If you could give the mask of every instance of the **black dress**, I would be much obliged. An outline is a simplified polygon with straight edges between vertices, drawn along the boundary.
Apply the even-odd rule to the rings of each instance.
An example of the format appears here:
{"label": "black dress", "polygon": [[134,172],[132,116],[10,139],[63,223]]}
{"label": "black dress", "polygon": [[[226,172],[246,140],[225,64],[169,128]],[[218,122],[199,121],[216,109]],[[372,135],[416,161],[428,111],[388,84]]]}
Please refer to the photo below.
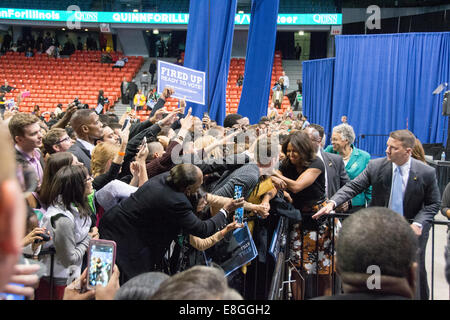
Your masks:
{"label": "black dress", "polygon": [[288,161],[284,162],[280,169],[284,176],[295,181],[306,169],[315,168],[321,170],[321,173],[312,185],[297,193],[288,191],[293,201],[294,207],[300,210],[302,214],[302,222],[293,225],[290,235],[290,259],[293,264],[308,274],[331,274],[331,259],[332,251],[331,230],[329,220],[319,221],[312,219],[312,215],[317,212],[321,205],[325,203],[325,170],[323,162],[320,158],[316,158],[309,166],[299,173],[293,165]]}

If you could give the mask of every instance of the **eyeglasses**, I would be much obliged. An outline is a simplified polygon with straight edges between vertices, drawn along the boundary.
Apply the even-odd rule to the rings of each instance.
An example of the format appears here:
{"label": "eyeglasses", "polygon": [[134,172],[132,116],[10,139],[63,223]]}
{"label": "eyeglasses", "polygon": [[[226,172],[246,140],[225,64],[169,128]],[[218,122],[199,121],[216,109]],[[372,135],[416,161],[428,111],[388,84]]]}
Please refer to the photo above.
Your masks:
{"label": "eyeglasses", "polygon": [[54,144],[60,144],[66,141],[69,141],[70,139],[70,137],[67,137],[65,138],[61,140],[60,140],[56,143]]}
{"label": "eyeglasses", "polygon": [[86,177],[85,182],[89,182],[94,180],[94,178],[90,175]]}

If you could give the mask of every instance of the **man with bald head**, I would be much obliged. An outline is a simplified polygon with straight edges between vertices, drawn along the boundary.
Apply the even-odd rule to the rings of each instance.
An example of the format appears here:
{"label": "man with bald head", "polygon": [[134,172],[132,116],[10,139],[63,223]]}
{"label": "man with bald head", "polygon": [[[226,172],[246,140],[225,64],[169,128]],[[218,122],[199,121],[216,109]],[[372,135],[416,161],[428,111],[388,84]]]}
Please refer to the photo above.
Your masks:
{"label": "man with bald head", "polygon": [[337,271],[343,282],[344,294],[318,298],[314,300],[403,300],[414,299],[417,282],[416,271],[418,266],[417,259],[418,240],[414,233],[405,220],[395,212],[387,208],[379,207],[363,208],[349,217],[343,223],[336,245],[336,263]]}
{"label": "man with bald head", "polygon": [[147,144],[149,152],[149,153],[147,157],[147,161],[150,161],[154,159],[162,157],[165,153],[165,151],[163,146],[160,142],[154,141],[156,142],[151,142]]}
{"label": "man with bald head", "polygon": [[103,132],[102,124],[99,120],[99,117],[93,109],[82,109],[76,111],[72,117],[70,123],[77,136],[76,142],[72,145],[68,151],[75,155],[81,163],[82,163],[87,167],[90,173],[90,170],[91,153],[95,146],[96,140],[101,139]]}

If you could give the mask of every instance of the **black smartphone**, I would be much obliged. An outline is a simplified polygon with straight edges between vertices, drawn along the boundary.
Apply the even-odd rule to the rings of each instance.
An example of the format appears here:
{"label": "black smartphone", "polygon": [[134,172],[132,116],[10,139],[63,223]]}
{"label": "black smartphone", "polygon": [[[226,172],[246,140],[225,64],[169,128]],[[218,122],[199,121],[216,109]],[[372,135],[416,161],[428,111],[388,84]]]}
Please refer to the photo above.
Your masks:
{"label": "black smartphone", "polygon": [[[233,199],[238,199],[242,198],[243,186],[244,185],[236,184],[234,186],[234,192]],[[243,220],[244,208],[242,207],[235,209],[235,220],[240,224],[244,223],[243,222]]]}
{"label": "black smartphone", "polygon": [[41,239],[43,240],[37,239],[33,242],[37,244],[39,244],[37,243],[46,242],[50,240],[50,235],[46,233],[42,233],[38,235],[43,238]]}
{"label": "black smartphone", "polygon": [[130,121],[130,117],[127,117],[125,120],[121,130],[123,131],[127,126]]}

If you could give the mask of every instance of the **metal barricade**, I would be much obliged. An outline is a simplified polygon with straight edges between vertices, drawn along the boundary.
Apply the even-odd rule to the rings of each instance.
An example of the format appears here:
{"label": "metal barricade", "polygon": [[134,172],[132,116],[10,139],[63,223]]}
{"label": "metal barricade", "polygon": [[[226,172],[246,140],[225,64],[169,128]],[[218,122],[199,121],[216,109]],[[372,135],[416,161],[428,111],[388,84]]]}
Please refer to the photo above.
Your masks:
{"label": "metal barricade", "polygon": [[288,219],[285,217],[280,217],[280,228],[277,239],[275,241],[276,263],[274,271],[272,278],[268,296],[268,300],[283,300],[286,298],[284,290],[285,289],[284,285],[286,284],[285,278],[288,260],[287,262],[286,258],[288,250]]}

